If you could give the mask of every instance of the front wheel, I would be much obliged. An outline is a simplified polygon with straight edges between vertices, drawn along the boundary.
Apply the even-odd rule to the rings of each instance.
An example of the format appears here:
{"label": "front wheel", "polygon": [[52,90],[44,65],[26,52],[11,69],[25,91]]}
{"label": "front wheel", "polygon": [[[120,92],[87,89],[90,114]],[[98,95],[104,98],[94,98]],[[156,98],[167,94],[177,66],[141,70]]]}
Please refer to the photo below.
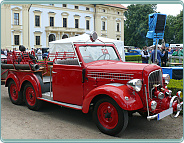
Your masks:
{"label": "front wheel", "polygon": [[96,124],[99,130],[104,133],[110,135],[116,135],[118,134],[126,128],[128,124],[128,112],[119,107],[119,106],[113,99],[109,98],[102,98],[104,99],[100,99],[95,105],[94,111],[93,113],[93,117]]}
{"label": "front wheel", "polygon": [[38,99],[37,99],[35,90],[34,89],[32,85],[33,84],[27,83],[24,88],[23,94],[25,98],[25,102],[28,108],[32,110],[39,110],[39,109],[41,106],[42,102]]}

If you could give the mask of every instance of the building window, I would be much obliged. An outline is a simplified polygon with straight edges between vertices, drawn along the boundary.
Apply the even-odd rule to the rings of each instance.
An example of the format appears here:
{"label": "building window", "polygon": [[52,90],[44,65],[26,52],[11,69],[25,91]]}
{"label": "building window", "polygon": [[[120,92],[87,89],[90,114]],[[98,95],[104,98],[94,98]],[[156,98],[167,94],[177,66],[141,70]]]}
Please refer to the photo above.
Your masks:
{"label": "building window", "polygon": [[89,20],[86,20],[86,30],[89,30]]}
{"label": "building window", "polygon": [[14,35],[14,45],[19,45],[19,35]]}
{"label": "building window", "polygon": [[55,41],[55,35],[54,34],[50,34],[49,37],[49,42],[54,41]]}
{"label": "building window", "polygon": [[75,19],[75,28],[79,28],[79,19]]}
{"label": "building window", "polygon": [[19,13],[14,13],[14,25],[19,25]]}
{"label": "building window", "polygon": [[65,4],[63,4],[63,7],[67,7],[67,5]]}
{"label": "building window", "polygon": [[54,6],[54,4],[49,4],[50,6]]}
{"label": "building window", "polygon": [[78,9],[78,6],[75,6],[75,9]]}
{"label": "building window", "polygon": [[36,15],[35,16],[35,26],[40,26],[40,16]]}
{"label": "building window", "polygon": [[117,32],[119,32],[119,23],[117,23]]}
{"label": "building window", "polygon": [[121,12],[117,12],[118,16],[120,13]]}
{"label": "building window", "polygon": [[36,45],[40,45],[40,36],[36,36]]}
{"label": "building window", "polygon": [[102,9],[102,12],[105,12],[105,9]]}
{"label": "building window", "polygon": [[105,30],[105,21],[102,21],[102,30]]}
{"label": "building window", "polygon": [[67,18],[63,18],[63,27],[67,27]]}
{"label": "building window", "polygon": [[50,26],[54,26],[54,17],[50,17]]}
{"label": "building window", "polygon": [[89,11],[89,8],[87,6],[86,9],[87,10]]}
{"label": "building window", "polygon": [[62,39],[68,38],[68,37],[65,33],[62,37]]}
{"label": "building window", "polygon": [[120,40],[118,37],[117,40]]}

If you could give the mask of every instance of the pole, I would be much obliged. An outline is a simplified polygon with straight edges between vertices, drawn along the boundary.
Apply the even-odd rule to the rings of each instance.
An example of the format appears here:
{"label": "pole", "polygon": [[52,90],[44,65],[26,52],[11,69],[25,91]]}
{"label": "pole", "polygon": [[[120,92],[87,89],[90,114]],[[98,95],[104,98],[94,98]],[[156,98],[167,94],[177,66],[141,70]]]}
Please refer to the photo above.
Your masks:
{"label": "pole", "polygon": [[158,47],[157,40],[156,38],[156,43],[155,56],[155,62],[157,65],[157,49]]}

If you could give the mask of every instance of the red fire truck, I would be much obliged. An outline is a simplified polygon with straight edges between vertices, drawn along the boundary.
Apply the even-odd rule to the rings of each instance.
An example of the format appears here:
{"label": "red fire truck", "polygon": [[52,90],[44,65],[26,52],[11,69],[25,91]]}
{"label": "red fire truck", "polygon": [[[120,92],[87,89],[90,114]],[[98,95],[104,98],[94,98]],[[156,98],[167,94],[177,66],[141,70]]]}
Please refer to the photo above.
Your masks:
{"label": "red fire truck", "polygon": [[25,102],[28,108],[32,110],[38,110],[41,106],[43,101],[78,110],[80,110],[84,113],[88,113],[92,109],[94,121],[101,132],[111,135],[115,135],[118,134],[125,129],[128,123],[128,115],[133,113],[138,112],[149,120],[157,118],[159,120],[169,115],[173,117],[177,117],[182,109],[183,102],[180,102],[181,97],[180,96],[181,92],[178,92],[175,96],[171,96],[172,91],[167,89],[167,85],[170,79],[168,74],[163,75],[160,67],[154,64],[144,64],[123,62],[114,44],[110,43],[97,42],[97,36],[94,32],[90,37],[93,42],[87,43],[73,43],[70,48],[63,47],[61,46],[60,52],[52,53],[49,54],[50,61],[39,62],[35,59],[29,57],[31,53],[23,52],[14,52],[8,55],[7,60],[7,64],[2,64],[2,69],[9,69],[5,85],[8,89],[10,99],[13,104],[21,104]]}

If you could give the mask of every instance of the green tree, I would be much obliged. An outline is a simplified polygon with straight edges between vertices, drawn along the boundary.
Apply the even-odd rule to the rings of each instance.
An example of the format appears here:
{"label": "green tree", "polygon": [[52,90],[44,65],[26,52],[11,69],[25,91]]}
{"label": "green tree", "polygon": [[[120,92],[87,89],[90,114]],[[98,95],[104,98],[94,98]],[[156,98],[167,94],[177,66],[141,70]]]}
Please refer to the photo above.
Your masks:
{"label": "green tree", "polygon": [[149,27],[148,26],[148,15],[156,12],[157,6],[156,4],[134,4],[127,7],[128,9],[125,13],[125,30],[124,28],[125,36],[125,45],[129,45],[142,48],[143,46],[152,44],[152,40],[151,40],[147,38],[146,37],[147,32]]}
{"label": "green tree", "polygon": [[171,15],[168,15],[167,17],[165,29],[164,36],[165,42],[170,44],[175,43],[175,34],[176,36],[175,32],[176,34],[175,27],[176,21],[176,17]]}
{"label": "green tree", "polygon": [[176,30],[175,39],[176,43],[183,43],[183,11],[181,11],[180,14],[179,13],[176,17],[175,32]]}

